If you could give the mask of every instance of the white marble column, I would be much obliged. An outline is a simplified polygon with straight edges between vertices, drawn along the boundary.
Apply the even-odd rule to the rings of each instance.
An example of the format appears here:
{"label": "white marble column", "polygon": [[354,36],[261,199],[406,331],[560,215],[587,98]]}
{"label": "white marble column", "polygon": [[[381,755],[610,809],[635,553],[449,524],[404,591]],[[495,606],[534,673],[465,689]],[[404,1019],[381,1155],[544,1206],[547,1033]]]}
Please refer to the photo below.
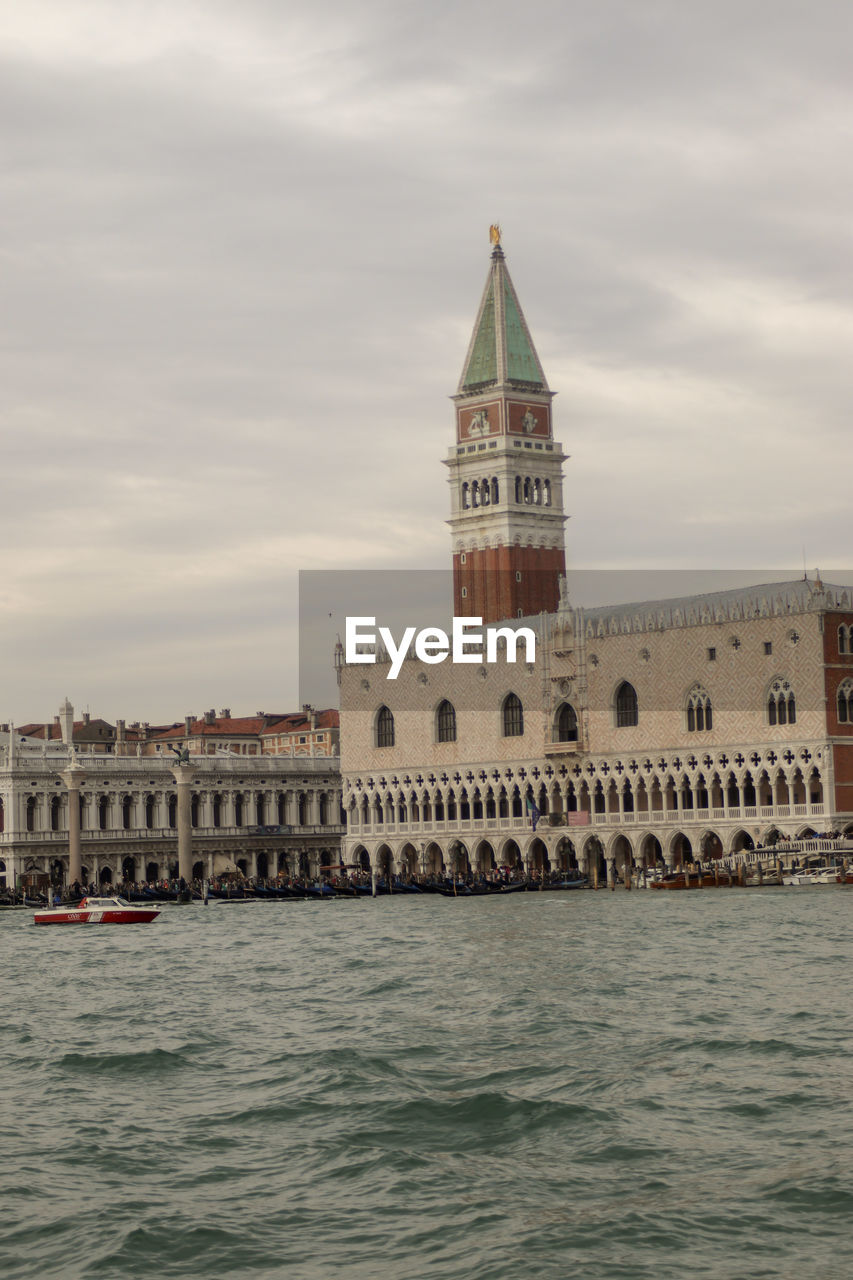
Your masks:
{"label": "white marble column", "polygon": [[195,766],[187,764],[171,766],[171,772],[177,784],[177,819],[179,875],[188,883],[192,880],[192,841],[191,808],[192,783],[195,772]]}
{"label": "white marble column", "polygon": [[85,770],[73,760],[68,768],[60,772],[60,776],[67,789],[69,846],[69,860],[68,883],[81,882],[82,872],[79,788],[86,777]]}

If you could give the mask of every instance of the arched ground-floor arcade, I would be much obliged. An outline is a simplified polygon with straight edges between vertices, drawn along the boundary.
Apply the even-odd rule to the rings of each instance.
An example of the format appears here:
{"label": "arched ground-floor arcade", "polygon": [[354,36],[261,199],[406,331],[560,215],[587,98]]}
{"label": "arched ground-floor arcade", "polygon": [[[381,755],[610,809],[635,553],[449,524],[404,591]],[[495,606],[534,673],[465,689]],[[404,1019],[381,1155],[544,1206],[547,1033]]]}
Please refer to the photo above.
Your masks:
{"label": "arched ground-floor arcade", "polygon": [[[390,874],[401,877],[466,875],[481,876],[503,871],[537,877],[541,875],[587,876],[592,884],[603,884],[634,877],[654,868],[672,869],[688,864],[711,864],[729,856],[764,847],[770,849],[779,841],[811,838],[816,834],[813,827],[803,822],[750,828],[735,824],[692,827],[630,828],[600,826],[573,831],[571,837],[558,828],[474,838],[437,833],[416,843],[404,837],[379,839],[346,838],[345,862],[381,876]],[[845,829],[853,839],[853,822]]]}

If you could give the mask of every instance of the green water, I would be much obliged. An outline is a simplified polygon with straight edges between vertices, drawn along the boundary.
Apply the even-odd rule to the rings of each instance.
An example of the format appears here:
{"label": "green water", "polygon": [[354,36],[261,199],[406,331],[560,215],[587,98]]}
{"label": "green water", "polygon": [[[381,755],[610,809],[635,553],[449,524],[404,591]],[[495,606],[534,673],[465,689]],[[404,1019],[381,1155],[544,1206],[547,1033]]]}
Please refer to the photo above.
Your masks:
{"label": "green water", "polygon": [[515,1280],[576,1275],[584,1280],[851,1276],[853,1272],[853,1018],[850,999],[852,890],[813,888],[656,893],[517,894],[505,899],[381,898],[377,900],[170,907],[150,927],[38,929],[21,912],[0,916],[3,1005],[0,1273],[5,1277],[368,1277]]}

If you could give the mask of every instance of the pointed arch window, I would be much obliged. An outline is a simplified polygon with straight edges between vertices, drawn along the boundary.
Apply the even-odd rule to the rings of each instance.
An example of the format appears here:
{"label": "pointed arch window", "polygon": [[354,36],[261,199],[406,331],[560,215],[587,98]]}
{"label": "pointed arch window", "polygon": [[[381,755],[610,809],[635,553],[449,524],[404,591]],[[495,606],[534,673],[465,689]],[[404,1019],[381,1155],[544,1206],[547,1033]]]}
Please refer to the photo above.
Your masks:
{"label": "pointed arch window", "polygon": [[455,742],[457,738],[456,713],[453,704],[445,699],[439,705],[437,711],[437,742]]}
{"label": "pointed arch window", "polygon": [[502,710],[503,728],[503,737],[510,737],[523,736],[524,730],[522,701],[513,693],[509,693],[504,701]]}
{"label": "pointed arch window", "polygon": [[853,680],[848,678],[843,681],[837,690],[837,716],[839,723],[853,724]]}
{"label": "pointed arch window", "polygon": [[838,629],[838,650],[839,654],[847,654],[853,651],[850,646],[851,632],[847,625],[841,624]]}
{"label": "pointed arch window", "polygon": [[710,730],[713,726],[712,704],[709,696],[700,685],[695,685],[689,692],[687,702],[687,732],[701,732]]}
{"label": "pointed arch window", "polygon": [[615,702],[616,722],[616,727],[629,727],[638,725],[638,701],[635,689],[629,682],[623,681],[617,689]]}
{"label": "pointed arch window", "polygon": [[554,741],[559,742],[578,742],[578,724],[577,715],[572,705],[564,701],[558,708],[555,720],[555,730]]}
{"label": "pointed arch window", "polygon": [[383,705],[378,709],[375,725],[375,742],[377,747],[393,747],[395,743],[395,727],[393,714],[387,706]]}
{"label": "pointed arch window", "polygon": [[789,682],[785,680],[777,679],[772,684],[768,694],[767,703],[767,719],[769,725],[783,725],[796,723],[796,702],[793,690]]}

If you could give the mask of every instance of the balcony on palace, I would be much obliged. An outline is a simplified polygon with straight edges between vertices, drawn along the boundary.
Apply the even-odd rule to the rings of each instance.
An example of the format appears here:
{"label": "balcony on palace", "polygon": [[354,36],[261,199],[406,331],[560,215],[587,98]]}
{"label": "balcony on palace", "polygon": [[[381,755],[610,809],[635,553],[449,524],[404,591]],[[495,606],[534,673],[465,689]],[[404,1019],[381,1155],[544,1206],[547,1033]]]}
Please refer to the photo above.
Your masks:
{"label": "balcony on palace", "polygon": [[[587,821],[583,823],[578,812],[543,814],[537,826],[540,832],[557,828],[564,832],[580,832],[586,827],[616,826],[620,825],[679,828],[687,825],[757,821],[773,821],[792,817],[823,818],[826,806],[821,802],[805,805],[755,806],[631,811],[587,813]],[[345,832],[351,837],[365,837],[438,834],[455,833],[484,833],[506,831],[530,831],[531,822],[528,814],[508,817],[474,817],[421,821],[401,821],[350,823]]]}

